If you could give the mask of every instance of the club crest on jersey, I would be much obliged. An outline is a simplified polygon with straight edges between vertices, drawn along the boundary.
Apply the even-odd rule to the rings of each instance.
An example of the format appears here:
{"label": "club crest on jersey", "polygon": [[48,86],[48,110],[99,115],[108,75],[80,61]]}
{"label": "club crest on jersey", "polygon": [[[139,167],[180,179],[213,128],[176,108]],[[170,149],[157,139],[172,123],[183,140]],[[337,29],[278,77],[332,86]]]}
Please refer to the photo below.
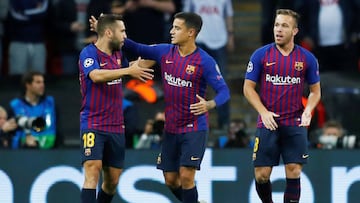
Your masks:
{"label": "club crest on jersey", "polygon": [[304,62],[298,62],[296,61],[294,66],[295,70],[299,71],[303,70],[304,66]]}
{"label": "club crest on jersey", "polygon": [[186,69],[186,73],[191,75],[192,74],[195,72],[195,66],[191,65],[187,65]]}
{"label": "club crest on jersey", "polygon": [[84,152],[85,157],[86,156],[90,156],[91,154],[91,149],[90,148],[86,148]]}

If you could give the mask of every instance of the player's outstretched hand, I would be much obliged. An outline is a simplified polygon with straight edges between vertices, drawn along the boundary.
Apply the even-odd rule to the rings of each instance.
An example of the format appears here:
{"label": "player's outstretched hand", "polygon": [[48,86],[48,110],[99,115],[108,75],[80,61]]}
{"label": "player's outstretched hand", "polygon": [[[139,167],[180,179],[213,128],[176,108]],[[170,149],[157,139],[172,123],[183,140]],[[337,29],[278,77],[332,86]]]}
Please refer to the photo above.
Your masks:
{"label": "player's outstretched hand", "polygon": [[144,82],[147,82],[145,81],[153,79],[154,75],[153,74],[154,70],[152,68],[146,67],[141,67],[140,68],[139,63],[141,59],[140,57],[139,59],[132,63],[129,67],[130,71],[130,75],[133,77],[138,79]]}

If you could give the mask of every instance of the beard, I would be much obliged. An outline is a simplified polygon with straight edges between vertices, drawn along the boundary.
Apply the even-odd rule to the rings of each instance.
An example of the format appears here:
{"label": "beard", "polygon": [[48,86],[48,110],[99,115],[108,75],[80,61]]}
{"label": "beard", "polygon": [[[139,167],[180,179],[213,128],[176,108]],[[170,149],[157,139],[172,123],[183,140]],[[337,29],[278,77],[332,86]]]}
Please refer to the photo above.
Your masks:
{"label": "beard", "polygon": [[110,41],[109,44],[110,49],[114,52],[115,51],[120,51],[121,47],[121,42],[120,44],[119,40],[114,39]]}

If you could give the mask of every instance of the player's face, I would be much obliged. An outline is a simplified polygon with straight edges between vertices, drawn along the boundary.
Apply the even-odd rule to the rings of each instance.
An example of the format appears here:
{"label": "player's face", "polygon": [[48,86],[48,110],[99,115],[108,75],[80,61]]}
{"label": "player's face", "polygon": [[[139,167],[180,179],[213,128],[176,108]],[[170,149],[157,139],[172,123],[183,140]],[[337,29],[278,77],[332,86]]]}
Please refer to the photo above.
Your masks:
{"label": "player's face", "polygon": [[294,38],[298,31],[298,29],[299,28],[295,27],[295,22],[294,18],[288,15],[277,15],[276,19],[275,20],[274,27],[273,32],[274,30],[274,35],[275,43],[280,46],[283,46],[293,42]]}
{"label": "player's face", "polygon": [[124,41],[126,37],[125,26],[123,21],[117,21],[116,26],[113,30],[113,34],[109,43],[109,46],[111,50],[116,51],[120,50],[124,43]]}
{"label": "player's face", "polygon": [[44,95],[45,89],[44,77],[40,75],[36,75],[32,77],[34,78],[33,79],[32,83],[28,84],[27,85],[27,91],[28,91],[34,95],[38,96],[39,97],[43,95]]}
{"label": "player's face", "polygon": [[170,31],[171,39],[171,43],[174,44],[180,45],[188,41],[189,37],[189,34],[190,30],[186,27],[185,23],[186,22],[182,19],[175,18],[174,20],[172,29]]}

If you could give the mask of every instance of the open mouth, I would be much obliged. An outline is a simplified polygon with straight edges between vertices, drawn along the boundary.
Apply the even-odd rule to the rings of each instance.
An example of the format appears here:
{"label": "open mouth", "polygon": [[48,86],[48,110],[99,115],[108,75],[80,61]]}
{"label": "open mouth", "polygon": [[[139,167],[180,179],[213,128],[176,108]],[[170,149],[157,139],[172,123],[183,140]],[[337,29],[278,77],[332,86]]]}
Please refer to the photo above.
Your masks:
{"label": "open mouth", "polygon": [[279,34],[275,35],[275,39],[279,40],[283,39],[283,35],[277,35]]}

